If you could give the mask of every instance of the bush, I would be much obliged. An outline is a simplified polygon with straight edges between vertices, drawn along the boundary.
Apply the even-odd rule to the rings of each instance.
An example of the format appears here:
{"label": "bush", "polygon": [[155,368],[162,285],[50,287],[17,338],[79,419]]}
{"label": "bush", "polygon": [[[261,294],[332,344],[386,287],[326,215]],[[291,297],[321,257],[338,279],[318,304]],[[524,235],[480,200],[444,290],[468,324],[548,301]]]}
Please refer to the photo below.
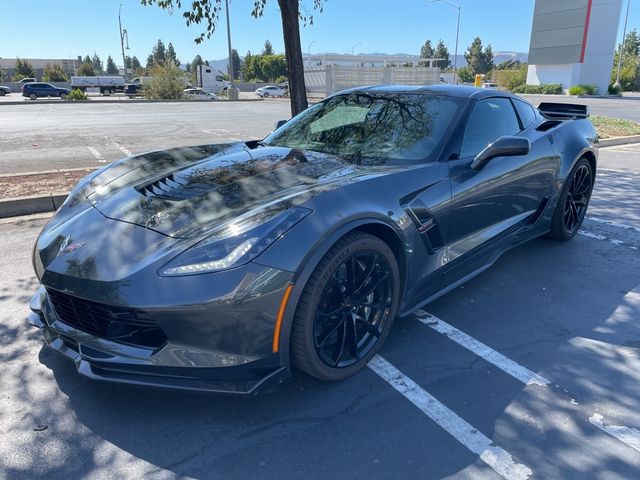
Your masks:
{"label": "bush", "polygon": [[610,84],[608,87],[608,93],[611,95],[619,95],[622,89],[620,86],[615,86],[617,85]]}
{"label": "bush", "polygon": [[543,94],[562,94],[562,84],[552,83],[551,84],[529,85],[520,85],[512,89],[513,94],[514,93]]}
{"label": "bush", "polygon": [[569,88],[569,95],[596,95],[598,92],[598,88],[594,85],[576,85]]}
{"label": "bush", "polygon": [[87,96],[84,92],[79,89],[74,89],[67,95],[66,100],[75,101],[84,101],[89,100]]}
{"label": "bush", "polygon": [[494,69],[492,75],[493,80],[499,85],[507,90],[511,90],[526,83],[527,71],[527,65],[522,66],[522,67],[504,70],[500,70]]}
{"label": "bush", "polygon": [[282,74],[275,79],[275,82],[276,84],[280,84],[288,81],[288,78]]}
{"label": "bush", "polygon": [[186,83],[184,79],[184,72],[172,62],[167,62],[163,65],[154,67],[152,74],[152,78],[144,85],[143,94],[146,99],[179,99],[183,97],[183,93]]}

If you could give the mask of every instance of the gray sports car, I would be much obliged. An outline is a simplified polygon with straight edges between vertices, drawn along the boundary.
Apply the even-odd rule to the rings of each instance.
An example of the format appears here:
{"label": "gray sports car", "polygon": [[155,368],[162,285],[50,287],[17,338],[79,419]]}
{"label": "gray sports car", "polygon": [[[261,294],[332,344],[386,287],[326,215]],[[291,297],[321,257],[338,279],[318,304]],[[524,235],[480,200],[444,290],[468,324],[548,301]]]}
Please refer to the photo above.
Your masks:
{"label": "gray sports car", "polygon": [[75,361],[79,373],[97,380],[218,392],[251,393],[290,377],[293,367],[324,380],[339,380],[357,373],[381,347],[396,317],[405,317],[488,267],[507,249],[543,234],[565,241],[575,236],[584,218],[595,178],[598,139],[584,106],[548,103],[535,108],[516,96],[494,90],[447,86],[387,87],[356,88],[329,97],[279,127],[264,140],[180,148],[149,153],[121,160],[94,172],[79,183],[40,234],[32,258],[41,286],[31,302],[30,322],[42,329],[48,346]]}

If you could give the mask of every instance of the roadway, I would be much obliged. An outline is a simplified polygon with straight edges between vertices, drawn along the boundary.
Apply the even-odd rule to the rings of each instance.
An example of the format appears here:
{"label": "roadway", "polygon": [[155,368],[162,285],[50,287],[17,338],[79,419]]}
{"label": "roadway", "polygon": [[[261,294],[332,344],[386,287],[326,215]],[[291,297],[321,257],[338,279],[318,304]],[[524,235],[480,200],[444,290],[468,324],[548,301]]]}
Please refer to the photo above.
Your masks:
{"label": "roadway", "polygon": [[0,284],[0,382],[0,477],[13,479],[122,478],[285,478],[526,479],[636,479],[640,470],[640,266],[640,162],[640,145],[603,149],[593,200],[581,233],[569,243],[540,239],[506,253],[490,270],[426,307],[425,313],[397,322],[380,355],[364,372],[342,383],[326,384],[301,374],[271,393],[247,399],[151,390],[93,382],[77,375],[73,365],[44,346],[39,331],[26,326],[27,303],[36,286],[30,260],[32,244],[47,218],[26,218],[0,222],[0,260],[4,269]]}
{"label": "roadway", "polygon": [[[131,154],[172,147],[263,137],[271,131],[276,120],[290,118],[290,107],[285,99],[272,99],[267,101],[243,102],[121,103],[54,103],[48,104],[28,101],[23,105],[0,105],[0,175],[82,167],[96,167]],[[598,98],[546,97],[530,95],[525,97],[535,105],[542,101],[576,102],[588,104],[594,114],[626,118],[640,122],[640,96],[610,99]]]}

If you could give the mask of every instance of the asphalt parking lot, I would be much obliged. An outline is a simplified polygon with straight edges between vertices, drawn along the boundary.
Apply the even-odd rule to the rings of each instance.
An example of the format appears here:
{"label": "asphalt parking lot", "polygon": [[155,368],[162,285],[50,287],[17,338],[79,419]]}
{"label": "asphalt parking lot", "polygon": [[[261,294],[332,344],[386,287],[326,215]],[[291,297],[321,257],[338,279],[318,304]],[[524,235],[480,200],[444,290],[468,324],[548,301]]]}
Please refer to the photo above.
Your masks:
{"label": "asphalt parking lot", "polygon": [[396,323],[387,343],[368,369],[348,381],[329,385],[300,374],[274,392],[247,399],[151,390],[93,382],[78,376],[73,365],[43,346],[39,331],[26,326],[27,303],[36,286],[30,260],[32,243],[47,218],[3,221],[0,225],[0,259],[3,273],[0,283],[0,383],[0,477],[13,479],[124,478],[284,478],[627,479],[638,478],[640,465],[640,187],[640,145],[602,149],[594,197],[581,233],[572,242],[560,243],[542,238],[508,252],[491,269],[426,307],[426,312]]}
{"label": "asphalt parking lot", "polygon": [[[0,174],[21,173],[83,167],[96,167],[129,155],[165,148],[263,137],[269,133],[277,120],[290,118],[290,108],[286,99],[270,99],[264,101],[242,102],[115,103],[111,102],[74,104],[58,102],[48,104],[29,101],[23,105],[0,105]],[[594,114],[626,118],[640,122],[640,96],[631,96],[620,99],[559,97],[526,96],[535,106],[542,101],[553,101],[587,103]]]}

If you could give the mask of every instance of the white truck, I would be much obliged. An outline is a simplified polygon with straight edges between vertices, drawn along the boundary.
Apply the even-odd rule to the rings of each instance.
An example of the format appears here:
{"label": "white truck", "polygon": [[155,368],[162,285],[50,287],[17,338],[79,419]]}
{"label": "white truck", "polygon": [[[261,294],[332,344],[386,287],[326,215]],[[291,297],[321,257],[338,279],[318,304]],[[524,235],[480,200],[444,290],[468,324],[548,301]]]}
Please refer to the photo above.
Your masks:
{"label": "white truck", "polygon": [[103,95],[111,95],[116,93],[116,91],[123,91],[125,83],[124,81],[124,77],[120,76],[71,76],[71,89],[78,89],[84,92],[90,89],[97,89]]}
{"label": "white truck", "polygon": [[208,93],[218,94],[219,93],[227,90],[231,86],[230,82],[224,80],[222,74],[211,67],[206,65],[198,65],[196,69],[196,86]]}

